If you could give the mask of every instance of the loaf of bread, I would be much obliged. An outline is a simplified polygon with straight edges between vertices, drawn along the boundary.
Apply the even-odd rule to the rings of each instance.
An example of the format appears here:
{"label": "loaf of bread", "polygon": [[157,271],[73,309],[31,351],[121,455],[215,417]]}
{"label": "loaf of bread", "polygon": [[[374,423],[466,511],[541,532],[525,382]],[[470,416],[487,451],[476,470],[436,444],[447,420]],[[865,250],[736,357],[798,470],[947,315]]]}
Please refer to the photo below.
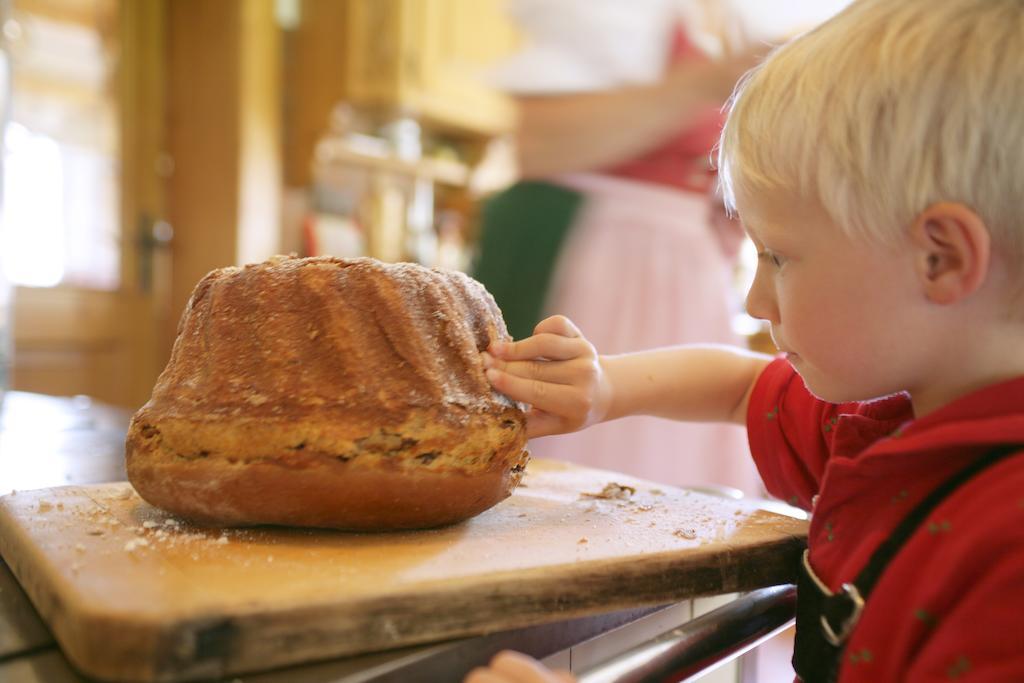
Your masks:
{"label": "loaf of bread", "polygon": [[219,525],[275,524],[366,530],[425,528],[461,521],[487,509],[508,496],[521,479],[527,460],[524,407],[493,391],[485,376],[480,354],[492,341],[510,338],[494,300],[479,283],[461,273],[366,259],[277,257],[261,264],[215,270],[198,284],[182,318],[169,363],[157,381],[150,401],[133,416],[126,443],[127,475],[138,493],[153,505],[199,523]]}

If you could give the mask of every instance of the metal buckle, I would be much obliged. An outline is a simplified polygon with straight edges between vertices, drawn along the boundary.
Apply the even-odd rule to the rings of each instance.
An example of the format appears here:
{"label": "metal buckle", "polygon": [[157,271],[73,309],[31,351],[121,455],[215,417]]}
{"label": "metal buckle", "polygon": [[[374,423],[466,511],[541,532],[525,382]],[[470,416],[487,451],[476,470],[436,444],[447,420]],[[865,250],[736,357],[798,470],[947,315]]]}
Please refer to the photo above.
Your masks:
{"label": "metal buckle", "polygon": [[838,647],[845,642],[858,622],[865,603],[859,591],[855,585],[850,583],[844,583],[841,588],[843,592],[853,605],[853,609],[850,615],[840,623],[839,633],[835,632],[826,617],[822,614],[820,621],[826,640],[832,645]]}

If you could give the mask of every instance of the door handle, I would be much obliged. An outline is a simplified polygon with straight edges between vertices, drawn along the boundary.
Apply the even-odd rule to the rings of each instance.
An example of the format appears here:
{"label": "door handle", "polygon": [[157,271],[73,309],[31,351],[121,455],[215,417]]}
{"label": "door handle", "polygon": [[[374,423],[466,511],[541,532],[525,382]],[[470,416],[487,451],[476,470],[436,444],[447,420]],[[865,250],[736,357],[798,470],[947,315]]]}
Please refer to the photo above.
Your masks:
{"label": "door handle", "polygon": [[153,285],[154,261],[157,251],[168,248],[173,239],[174,231],[172,226],[168,221],[161,219],[156,219],[144,212],[139,217],[137,233],[138,269],[138,283],[140,291],[147,293],[152,291]]}

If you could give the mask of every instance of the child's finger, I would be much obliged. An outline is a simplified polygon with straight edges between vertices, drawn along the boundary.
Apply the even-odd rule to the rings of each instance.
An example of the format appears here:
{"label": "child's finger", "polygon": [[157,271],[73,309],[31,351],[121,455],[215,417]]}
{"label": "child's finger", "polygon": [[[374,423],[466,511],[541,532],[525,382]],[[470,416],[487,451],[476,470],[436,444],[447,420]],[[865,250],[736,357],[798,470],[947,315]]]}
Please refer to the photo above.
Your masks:
{"label": "child's finger", "polygon": [[471,670],[462,683],[514,683],[514,678],[512,682],[505,676],[483,667],[479,667]]}
{"label": "child's finger", "polygon": [[536,660],[520,653],[511,651],[504,651],[497,654],[491,661],[491,667],[495,672],[504,674],[512,680],[524,683],[553,683],[561,679]]}
{"label": "child's finger", "polygon": [[494,356],[508,360],[524,360],[538,358],[545,358],[553,360],[566,360],[584,355],[593,355],[593,347],[580,337],[568,337],[552,333],[541,333],[516,342],[500,342],[492,344],[487,351]]}
{"label": "child's finger", "polygon": [[565,421],[561,418],[541,410],[531,409],[527,414],[527,437],[531,438],[564,433],[566,432],[566,426]]}
{"label": "child's finger", "polygon": [[529,404],[538,409],[560,415],[573,415],[586,412],[583,403],[583,395],[581,391],[568,385],[550,383],[519,377],[495,368],[491,368],[486,371],[487,378],[495,389],[515,400]]}
{"label": "child's finger", "polygon": [[534,335],[548,333],[571,338],[583,336],[578,327],[568,318],[562,315],[555,315],[542,320],[534,329]]}
{"label": "child's finger", "polygon": [[521,378],[558,384],[577,385],[586,381],[588,369],[593,367],[593,363],[568,361],[541,361],[535,360],[513,361],[507,361],[484,354],[484,368],[494,368]]}

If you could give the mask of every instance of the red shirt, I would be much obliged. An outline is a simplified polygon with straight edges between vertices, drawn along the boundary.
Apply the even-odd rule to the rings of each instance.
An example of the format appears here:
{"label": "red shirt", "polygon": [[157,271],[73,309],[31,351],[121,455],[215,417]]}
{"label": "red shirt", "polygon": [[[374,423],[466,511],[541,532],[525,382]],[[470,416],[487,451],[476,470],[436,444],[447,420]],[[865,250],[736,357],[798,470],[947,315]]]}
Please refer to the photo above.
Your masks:
{"label": "red shirt", "polygon": [[[1024,377],[998,384],[970,394],[921,419],[913,420],[909,398],[903,394],[865,403],[830,404],[813,397],[788,362],[780,359],[767,366],[752,392],[747,418],[751,450],[769,493],[813,511],[809,535],[810,561],[815,573],[834,591],[856,577],[876,548],[925,495],[974,460],[1000,444],[1024,443]],[[839,683],[893,681],[1024,681],[1024,455],[1017,454],[1000,461],[970,480],[939,505],[909,540],[878,581],[845,648]]]}

